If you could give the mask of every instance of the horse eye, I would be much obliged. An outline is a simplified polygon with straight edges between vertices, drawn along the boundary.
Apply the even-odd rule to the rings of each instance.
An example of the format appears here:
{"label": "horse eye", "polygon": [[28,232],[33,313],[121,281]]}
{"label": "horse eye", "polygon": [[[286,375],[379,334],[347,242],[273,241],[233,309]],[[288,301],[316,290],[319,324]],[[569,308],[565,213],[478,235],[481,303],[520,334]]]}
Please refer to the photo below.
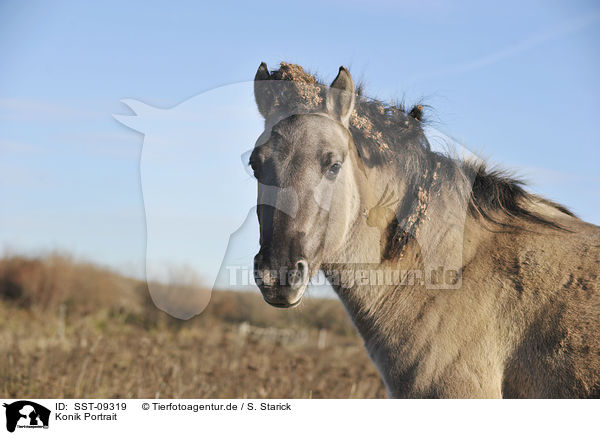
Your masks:
{"label": "horse eye", "polygon": [[252,152],[254,150],[249,150],[242,154],[241,159],[242,164],[246,173],[250,176],[254,176],[254,169],[252,168],[252,164],[251,160]]}
{"label": "horse eye", "polygon": [[248,171],[250,175],[255,176],[253,177],[258,178],[258,174],[260,167],[260,162],[259,162],[257,157],[251,154],[247,161],[247,165],[246,168],[251,170]]}
{"label": "horse eye", "polygon": [[249,163],[249,165],[253,172],[254,177],[258,178],[258,165],[255,160],[251,160]]}
{"label": "horse eye", "polygon": [[326,173],[327,178],[332,179],[334,179],[338,174],[341,168],[341,163],[337,162],[330,166]]}

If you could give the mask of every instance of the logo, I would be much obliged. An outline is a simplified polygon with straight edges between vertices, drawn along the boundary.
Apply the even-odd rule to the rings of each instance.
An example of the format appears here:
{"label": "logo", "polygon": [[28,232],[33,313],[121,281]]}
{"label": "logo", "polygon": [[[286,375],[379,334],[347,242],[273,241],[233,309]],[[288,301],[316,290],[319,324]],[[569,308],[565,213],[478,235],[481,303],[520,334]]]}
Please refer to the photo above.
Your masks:
{"label": "logo", "polygon": [[31,401],[22,400],[7,404],[2,404],[6,409],[6,427],[9,432],[14,432],[16,428],[26,428],[30,429],[39,428],[48,428],[50,415],[50,410],[43,406]]}

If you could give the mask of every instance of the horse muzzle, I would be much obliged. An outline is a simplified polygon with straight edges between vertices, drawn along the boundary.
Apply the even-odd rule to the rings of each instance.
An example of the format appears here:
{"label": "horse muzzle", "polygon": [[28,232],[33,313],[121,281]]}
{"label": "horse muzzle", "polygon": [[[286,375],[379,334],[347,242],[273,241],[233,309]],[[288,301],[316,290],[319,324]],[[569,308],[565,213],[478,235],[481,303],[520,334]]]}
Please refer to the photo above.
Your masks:
{"label": "horse muzzle", "polygon": [[300,259],[293,263],[293,267],[281,267],[273,268],[266,262],[261,253],[256,255],[254,263],[254,279],[262,294],[265,301],[271,305],[278,308],[290,308],[296,306],[300,303],[309,280],[309,270],[308,263],[305,259]]}

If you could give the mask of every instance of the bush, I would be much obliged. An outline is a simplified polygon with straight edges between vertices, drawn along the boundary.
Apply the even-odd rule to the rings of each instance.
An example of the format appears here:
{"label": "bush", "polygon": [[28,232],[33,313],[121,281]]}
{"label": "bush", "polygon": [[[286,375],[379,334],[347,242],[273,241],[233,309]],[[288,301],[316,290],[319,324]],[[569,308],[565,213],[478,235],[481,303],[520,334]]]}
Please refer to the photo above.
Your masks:
{"label": "bush", "polygon": [[[157,308],[152,300],[145,282],[127,277],[103,267],[84,262],[77,261],[66,255],[53,254],[38,257],[10,256],[0,259],[0,299],[19,306],[58,314],[60,305],[64,305],[69,316],[88,315],[104,311],[112,317],[119,317],[149,329],[156,325],[178,327],[188,323],[169,316]],[[152,283],[155,293],[162,301],[156,301],[173,307],[189,305],[194,299],[206,298],[210,293],[210,302],[204,311],[191,321],[205,325],[217,322],[236,324],[247,322],[256,326],[282,328],[304,328],[327,329],[342,335],[353,335],[355,332],[340,302],[332,299],[306,298],[298,308],[287,310],[277,309],[264,302],[259,292],[215,291],[211,294],[207,288],[187,286],[181,289],[166,285],[164,294],[159,294],[160,283]]]}

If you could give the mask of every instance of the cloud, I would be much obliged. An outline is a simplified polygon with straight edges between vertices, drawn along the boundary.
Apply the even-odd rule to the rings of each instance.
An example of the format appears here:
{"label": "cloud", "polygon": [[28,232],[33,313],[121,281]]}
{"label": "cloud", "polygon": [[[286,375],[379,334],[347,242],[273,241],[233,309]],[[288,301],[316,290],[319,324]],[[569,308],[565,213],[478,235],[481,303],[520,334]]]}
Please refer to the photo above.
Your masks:
{"label": "cloud", "polygon": [[586,28],[596,23],[600,20],[600,9],[593,13],[578,17],[574,19],[566,21],[550,30],[533,35],[516,43],[506,47],[500,50],[478,58],[460,63],[428,74],[419,75],[419,80],[449,75],[464,73],[497,63],[506,59],[535,48],[547,42],[558,39]]}
{"label": "cloud", "polygon": [[52,121],[61,120],[86,119],[103,115],[97,112],[72,105],[61,104],[51,101],[22,98],[5,98],[0,100],[0,120],[19,121],[48,120]]}
{"label": "cloud", "polygon": [[[136,139],[135,133],[128,130],[122,129],[122,131],[100,131],[61,132],[52,136],[54,140],[62,144],[66,144],[72,147],[76,147],[76,151],[85,155],[130,160],[139,158],[140,141]],[[120,130],[120,126],[113,126],[118,128]]]}
{"label": "cloud", "polygon": [[41,150],[41,147],[28,143],[18,141],[8,140],[0,140],[0,152],[7,153],[37,152]]}

